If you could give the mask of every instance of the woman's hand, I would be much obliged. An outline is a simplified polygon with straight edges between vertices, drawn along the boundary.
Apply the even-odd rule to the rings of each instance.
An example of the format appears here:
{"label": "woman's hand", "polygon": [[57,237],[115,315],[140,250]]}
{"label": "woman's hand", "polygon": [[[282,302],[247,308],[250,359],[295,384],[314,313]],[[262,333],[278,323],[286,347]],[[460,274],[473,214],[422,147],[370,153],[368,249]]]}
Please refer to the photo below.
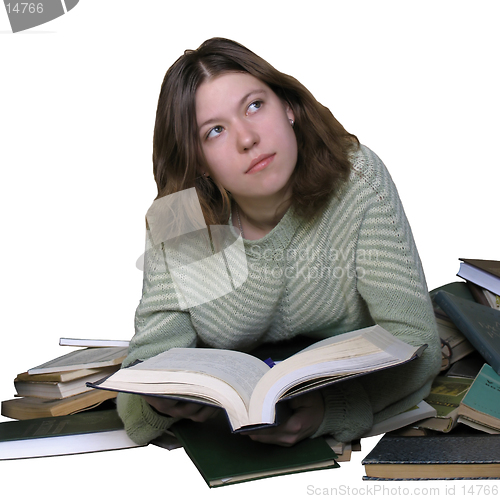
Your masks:
{"label": "woman's hand", "polygon": [[190,419],[196,422],[202,422],[214,416],[219,410],[218,408],[197,403],[183,402],[171,399],[149,396],[143,396],[147,403],[153,407],[158,412],[171,417],[179,418]]}
{"label": "woman's hand", "polygon": [[291,399],[288,405],[291,413],[287,419],[276,427],[246,433],[253,440],[265,443],[275,444],[283,446],[291,446],[301,440],[309,437],[317,431],[324,417],[324,401],[319,389]]}

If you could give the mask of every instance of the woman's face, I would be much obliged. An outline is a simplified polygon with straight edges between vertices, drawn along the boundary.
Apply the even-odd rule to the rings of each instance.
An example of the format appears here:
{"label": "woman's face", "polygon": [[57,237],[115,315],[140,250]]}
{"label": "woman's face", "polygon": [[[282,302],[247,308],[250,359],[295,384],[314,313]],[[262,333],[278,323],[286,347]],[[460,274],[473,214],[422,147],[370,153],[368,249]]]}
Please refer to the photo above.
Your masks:
{"label": "woman's face", "polygon": [[290,120],[294,119],[291,109],[263,82],[247,73],[233,72],[221,75],[203,83],[196,92],[196,112],[201,146],[208,165],[208,174],[222,184],[236,199],[274,197],[281,199],[288,194],[289,186],[288,182],[297,163],[297,142]]}

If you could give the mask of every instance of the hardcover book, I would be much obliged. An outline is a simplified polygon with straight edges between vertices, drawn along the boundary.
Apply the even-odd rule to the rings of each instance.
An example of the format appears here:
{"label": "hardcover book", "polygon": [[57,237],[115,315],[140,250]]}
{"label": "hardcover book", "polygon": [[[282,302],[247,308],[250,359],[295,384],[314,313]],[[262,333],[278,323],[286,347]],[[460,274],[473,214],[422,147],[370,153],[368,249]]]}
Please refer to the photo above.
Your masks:
{"label": "hardcover book", "polygon": [[[103,372],[103,368],[93,368],[91,369],[80,369],[72,371],[56,372],[50,372],[42,374],[28,374],[28,372],[21,373],[16,376],[16,380],[27,382],[67,382],[79,379],[98,373]],[[116,369],[120,368],[116,365]]]}
{"label": "hardcover book", "polygon": [[473,381],[472,379],[466,378],[442,376],[437,376],[432,385],[430,395],[424,400],[436,410],[436,415],[427,419],[422,420],[418,424],[419,427],[447,433],[453,429],[456,425],[458,420],[458,410],[460,403],[465,396]]}
{"label": "hardcover book", "polygon": [[472,384],[459,406],[458,411],[458,421],[489,433],[500,433],[500,376],[488,364],[484,364],[481,370]]}
{"label": "hardcover book", "polygon": [[108,400],[116,397],[116,392],[107,391],[99,392],[95,390],[91,390],[86,392],[62,399],[45,399],[33,397],[20,397],[8,400],[2,401],[1,406],[1,414],[6,417],[22,420],[69,415],[95,407]]}
{"label": "hardcover book", "polygon": [[74,351],[28,370],[28,375],[72,371],[82,369],[100,368],[119,365],[125,358],[128,351],[128,347],[107,347],[101,348],[86,348]]}
{"label": "hardcover book", "polygon": [[237,351],[203,348],[174,348],[133,366],[121,370],[102,381],[88,385],[97,388],[149,395],[164,396],[214,405],[225,409],[233,430],[276,424],[276,404],[280,401],[344,379],[365,374],[405,363],[419,356],[425,346],[415,347],[402,342],[379,326],[373,326],[319,341],[272,367],[267,363],[251,355]]}
{"label": "hardcover book", "polygon": [[219,416],[201,424],[185,419],[178,422],[172,426],[172,430],[199,471],[208,485],[213,488],[257,479],[286,474],[322,469],[339,467],[336,461],[336,454],[323,438],[307,439],[301,441],[291,447],[265,444],[251,440],[248,436],[231,433],[225,418]]}
{"label": "hardcover book", "polygon": [[439,306],[446,312],[460,330],[483,357],[494,369],[498,373],[500,373],[500,311],[471,301],[460,298],[444,291],[440,291],[435,295],[434,299]]}
{"label": "hardcover book", "polygon": [[67,416],[42,418],[25,421],[9,421],[0,423],[0,460],[17,459],[72,454],[138,447],[126,434],[121,421],[115,409],[90,411]]}
{"label": "hardcover book", "polygon": [[464,335],[460,331],[447,315],[435,301],[435,295],[440,291],[445,291],[449,293],[471,301],[475,301],[473,296],[468,286],[465,282],[452,282],[432,290],[429,292],[432,302],[438,330],[442,346],[442,371],[447,369],[453,364],[467,355],[474,351],[474,348]]}
{"label": "hardcover book", "polygon": [[403,437],[388,435],[384,435],[369,454],[363,459],[362,463],[365,467],[366,479],[463,479],[467,478],[482,479],[500,478],[500,435],[488,435],[482,432],[468,431],[464,432],[438,433],[433,435],[413,437]]}
{"label": "hardcover book", "polygon": [[18,396],[23,397],[33,397],[45,399],[62,399],[92,390],[85,384],[88,382],[94,382],[117,371],[120,366],[113,366],[109,368],[99,369],[95,372],[84,377],[68,381],[47,381],[37,380],[37,376],[45,376],[43,375],[34,375],[22,378],[17,377],[14,381],[14,385]]}
{"label": "hardcover book", "polygon": [[429,293],[434,309],[435,314],[437,318],[448,319],[448,316],[435,301],[434,299],[437,293],[441,291],[445,291],[449,293],[474,302],[475,300],[473,295],[468,287],[467,283],[460,281],[449,283],[429,291]]}
{"label": "hardcover book", "polygon": [[488,290],[496,295],[500,295],[500,261],[491,260],[465,259],[461,258],[460,268],[457,274],[460,277]]}

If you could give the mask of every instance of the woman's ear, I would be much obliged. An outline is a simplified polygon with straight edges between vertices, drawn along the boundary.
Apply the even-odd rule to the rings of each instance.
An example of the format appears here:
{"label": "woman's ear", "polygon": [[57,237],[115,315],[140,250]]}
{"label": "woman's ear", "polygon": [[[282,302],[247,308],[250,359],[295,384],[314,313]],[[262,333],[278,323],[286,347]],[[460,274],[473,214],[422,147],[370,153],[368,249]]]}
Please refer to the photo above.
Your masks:
{"label": "woman's ear", "polygon": [[294,113],[289,104],[287,103],[285,103],[285,110],[290,123],[293,126],[295,119]]}

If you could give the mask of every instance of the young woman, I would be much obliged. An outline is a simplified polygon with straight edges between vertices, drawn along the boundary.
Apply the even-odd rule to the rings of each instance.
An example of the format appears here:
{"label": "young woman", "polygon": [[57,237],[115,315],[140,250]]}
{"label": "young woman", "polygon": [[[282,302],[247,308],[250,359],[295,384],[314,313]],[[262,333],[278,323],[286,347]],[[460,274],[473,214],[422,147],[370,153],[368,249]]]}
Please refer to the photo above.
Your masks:
{"label": "young woman", "polygon": [[[274,69],[270,64],[236,42],[217,38],[206,41],[197,50],[185,52],[167,72],[160,92],[154,133],[153,163],[159,198],[195,187],[207,225],[226,225],[243,236],[249,275],[243,284],[226,295],[186,309],[181,308],[160,248],[152,242],[144,273],[143,295],[136,313],[136,330],[124,367],[174,347],[204,346],[250,351],[267,344],[291,341],[299,337],[314,341],[377,323],[408,344],[429,345],[421,358],[404,366],[347,381],[291,400],[288,418],[275,428],[253,432],[251,439],[288,446],[304,438],[330,433],[341,441],[349,441],[364,434],[373,424],[413,406],[428,394],[432,380],[439,370],[441,354],[433,313],[417,250],[395,187],[382,161],[343,127],[297,80]],[[131,438],[141,444],[156,438],[179,417],[203,421],[216,410],[202,405],[124,394],[118,396],[118,411]]]}

